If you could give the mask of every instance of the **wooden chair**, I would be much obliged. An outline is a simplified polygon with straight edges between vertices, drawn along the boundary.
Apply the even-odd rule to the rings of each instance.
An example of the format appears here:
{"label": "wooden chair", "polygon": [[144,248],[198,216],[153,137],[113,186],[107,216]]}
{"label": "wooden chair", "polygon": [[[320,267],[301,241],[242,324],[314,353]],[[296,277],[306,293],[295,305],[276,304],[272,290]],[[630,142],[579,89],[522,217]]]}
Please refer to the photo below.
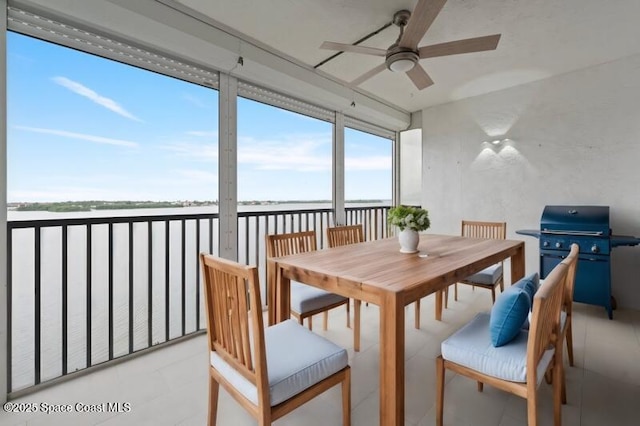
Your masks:
{"label": "wooden chair", "polygon": [[259,426],[268,425],[335,385],[342,383],[343,425],[350,425],[350,369],[346,350],[298,325],[295,321],[289,320],[264,329],[257,268],[243,265],[201,253],[200,259],[204,278],[204,289],[210,362],[208,425],[216,426],[219,384],[257,419]]}
{"label": "wooden chair", "polygon": [[[464,221],[463,219],[461,229],[461,236],[473,238],[502,239],[506,238],[506,222],[484,222]],[[490,289],[492,293],[493,302],[495,303],[495,289],[499,284],[501,291],[504,291],[503,268],[503,261],[498,264],[493,265],[475,274],[460,282],[464,284]],[[420,300],[415,301],[415,328],[420,329]],[[448,308],[448,294],[449,286],[444,291],[444,307]],[[454,300],[458,301],[458,283],[454,283]]]}
{"label": "wooden chair", "polygon": [[331,227],[327,228],[327,238],[329,247],[336,247],[351,244],[364,242],[364,236],[362,223],[357,225],[341,226]]}
{"label": "wooden chair", "polygon": [[[329,248],[364,242],[364,236],[362,224],[357,225],[341,226],[327,228],[327,239]],[[361,320],[360,316],[361,310],[361,301],[354,298],[354,351],[359,351],[360,347],[360,326]]]}
{"label": "wooden chair", "polygon": [[[560,263],[567,266],[568,270],[565,281],[565,285],[560,322],[562,332],[559,340],[560,344],[560,352],[566,339],[568,357],[570,366],[574,365],[571,321],[573,298],[573,294],[575,283],[575,277],[577,265],[577,260],[579,253],[579,246],[576,244],[572,244],[569,255]],[[563,368],[562,387],[561,395],[563,404],[567,404],[566,387],[566,382]]]}
{"label": "wooden chair", "polygon": [[[495,239],[506,239],[506,222],[489,222],[467,221],[463,220],[461,224],[461,236],[472,238]],[[503,262],[491,266],[459,282],[476,287],[485,288],[491,290],[493,303],[495,303],[496,296],[495,291],[496,287],[500,286],[501,293],[504,289],[503,268]],[[454,300],[458,301],[458,283],[456,283],[454,289]],[[448,307],[448,287],[445,291],[445,308]]]}
{"label": "wooden chair", "polygon": [[[298,319],[299,323],[303,324],[304,319],[308,317],[308,327],[312,331],[312,316],[319,313],[323,312],[323,329],[327,331],[328,321],[328,310],[346,304],[347,314],[347,327],[350,327],[350,307],[348,298],[291,280],[291,314]],[[266,235],[266,242],[267,258],[286,256],[316,250],[317,244],[315,231],[302,232],[272,235]],[[268,282],[269,301],[275,300],[275,286],[274,282]],[[268,273],[267,276],[272,277],[276,275]]]}
{"label": "wooden chair", "polygon": [[470,322],[442,343],[442,354],[436,358],[437,379],[436,414],[436,425],[442,426],[443,421],[445,370],[448,369],[477,381],[481,392],[485,383],[527,399],[528,426],[538,425],[537,408],[537,390],[546,372],[551,370],[553,375],[554,425],[561,425],[561,409],[564,380],[560,316],[566,285],[566,281],[571,265],[570,261],[556,266],[549,275],[545,283],[535,294],[533,302],[533,312],[529,330],[524,330],[512,341],[501,347],[493,347],[489,335],[489,315],[481,312]]}
{"label": "wooden chair", "polygon": [[569,365],[574,366],[572,331],[572,311],[573,297],[577,264],[577,259],[579,252],[579,245],[573,244],[569,255],[561,263],[569,265],[569,270],[566,281],[565,292],[563,300],[563,318],[562,341],[566,340]]}

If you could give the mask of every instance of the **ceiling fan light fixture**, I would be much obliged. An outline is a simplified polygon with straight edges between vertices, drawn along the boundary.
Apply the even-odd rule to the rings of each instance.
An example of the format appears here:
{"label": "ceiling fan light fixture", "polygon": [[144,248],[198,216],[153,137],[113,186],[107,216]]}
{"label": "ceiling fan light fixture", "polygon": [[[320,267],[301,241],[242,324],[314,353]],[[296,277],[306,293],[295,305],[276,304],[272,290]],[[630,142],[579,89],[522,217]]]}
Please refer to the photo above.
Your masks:
{"label": "ceiling fan light fixture", "polygon": [[411,70],[415,66],[415,62],[409,59],[399,59],[389,64],[389,69],[394,72],[407,72]]}
{"label": "ceiling fan light fixture", "polygon": [[393,72],[407,72],[414,68],[419,58],[417,54],[412,51],[408,50],[394,53],[387,56],[386,60],[386,64],[388,69]]}

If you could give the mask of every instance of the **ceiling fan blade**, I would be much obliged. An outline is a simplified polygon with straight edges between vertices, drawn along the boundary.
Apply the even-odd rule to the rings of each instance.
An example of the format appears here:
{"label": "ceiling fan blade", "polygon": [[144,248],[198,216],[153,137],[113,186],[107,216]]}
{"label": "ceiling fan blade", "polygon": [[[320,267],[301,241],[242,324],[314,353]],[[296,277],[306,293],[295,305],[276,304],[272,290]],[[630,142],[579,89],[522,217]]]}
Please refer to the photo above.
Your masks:
{"label": "ceiling fan blade", "polygon": [[501,36],[500,34],[486,36],[466,39],[420,47],[418,50],[420,59],[445,56],[450,55],[467,53],[494,50],[496,49]]}
{"label": "ceiling fan blade", "polygon": [[421,90],[433,84],[434,84],[431,78],[420,64],[416,64],[411,70],[406,73],[417,88]]}
{"label": "ceiling fan blade", "polygon": [[320,47],[322,49],[343,51],[346,52],[357,53],[371,55],[385,57],[386,55],[386,50],[377,48],[362,46],[339,43],[325,41]]}
{"label": "ceiling fan blade", "polygon": [[387,64],[383,63],[381,65],[377,66],[354,80],[350,83],[352,86],[356,86],[371,78],[372,77],[386,69],[386,65]]}
{"label": "ceiling fan blade", "polygon": [[409,19],[399,43],[400,47],[406,47],[415,50],[418,44],[441,10],[447,0],[419,0]]}

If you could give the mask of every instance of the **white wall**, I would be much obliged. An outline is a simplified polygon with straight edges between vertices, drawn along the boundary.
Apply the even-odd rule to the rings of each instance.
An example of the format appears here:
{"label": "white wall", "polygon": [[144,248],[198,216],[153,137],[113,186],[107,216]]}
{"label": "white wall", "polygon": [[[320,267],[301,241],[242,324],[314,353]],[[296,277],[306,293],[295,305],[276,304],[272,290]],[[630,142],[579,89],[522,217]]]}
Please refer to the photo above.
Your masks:
{"label": "white wall", "polygon": [[421,205],[422,189],[422,140],[422,132],[419,128],[400,132],[400,203],[407,205]]}
{"label": "white wall", "polygon": [[[515,230],[538,228],[543,206],[550,204],[586,204],[611,206],[611,227],[614,233],[640,236],[640,77],[640,54],[627,58],[513,88],[422,110],[423,167],[422,204],[429,210],[432,223],[431,232],[459,234],[460,219],[507,221],[508,238],[526,240],[526,267],[528,274],[538,270],[538,243],[536,239],[515,234]],[[619,306],[640,309],[640,246],[616,248],[612,254],[612,287]],[[484,141],[507,138],[506,142],[496,146]]]}

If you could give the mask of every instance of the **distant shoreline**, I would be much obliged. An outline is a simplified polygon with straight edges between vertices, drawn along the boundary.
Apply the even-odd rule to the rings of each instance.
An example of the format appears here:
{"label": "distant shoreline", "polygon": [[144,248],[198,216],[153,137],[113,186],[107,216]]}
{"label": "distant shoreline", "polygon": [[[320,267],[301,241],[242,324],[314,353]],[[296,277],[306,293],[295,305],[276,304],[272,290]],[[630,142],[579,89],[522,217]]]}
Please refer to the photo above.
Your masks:
{"label": "distant shoreline", "polygon": [[[141,209],[168,208],[197,207],[218,206],[218,201],[190,201],[186,200],[176,201],[129,201],[127,200],[119,201],[90,200],[85,201],[43,202],[13,202],[7,203],[7,209],[11,211],[28,212],[49,212],[56,213],[87,212],[101,210],[118,210]],[[248,206],[262,206],[288,204],[330,204],[332,200],[286,200],[282,201],[270,200],[249,200],[247,201],[239,201],[237,205]],[[361,200],[347,200],[346,203],[381,203],[385,200],[371,199],[365,199]]]}

